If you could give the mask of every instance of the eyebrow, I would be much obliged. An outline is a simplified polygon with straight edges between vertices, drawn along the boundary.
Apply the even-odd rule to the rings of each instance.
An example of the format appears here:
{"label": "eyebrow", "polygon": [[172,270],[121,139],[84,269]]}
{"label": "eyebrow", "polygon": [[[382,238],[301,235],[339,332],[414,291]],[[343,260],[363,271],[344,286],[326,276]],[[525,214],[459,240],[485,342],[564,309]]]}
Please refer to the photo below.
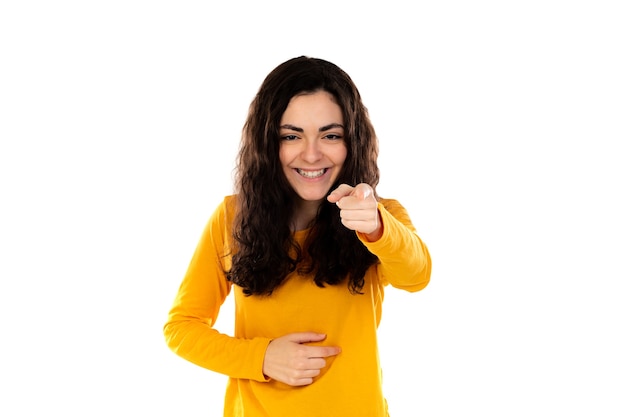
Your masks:
{"label": "eyebrow", "polygon": [[[339,123],[331,123],[331,124],[323,126],[319,128],[319,132],[324,132],[334,128],[339,128],[344,129],[343,125]],[[303,128],[298,127],[290,124],[286,124],[279,127],[282,129],[286,129],[295,131],[300,133],[304,132]]]}

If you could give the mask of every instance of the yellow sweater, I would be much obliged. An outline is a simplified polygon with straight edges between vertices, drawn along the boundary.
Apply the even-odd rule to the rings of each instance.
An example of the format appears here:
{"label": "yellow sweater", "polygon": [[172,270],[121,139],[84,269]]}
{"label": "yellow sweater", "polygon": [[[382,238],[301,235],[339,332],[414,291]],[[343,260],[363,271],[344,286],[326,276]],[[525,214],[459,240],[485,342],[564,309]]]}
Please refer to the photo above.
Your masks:
{"label": "yellow sweater", "polygon": [[[227,281],[222,268],[230,268],[230,260],[221,256],[229,251],[231,229],[235,208],[234,196],[227,196],[210,218],[178,292],[164,328],[167,344],[176,354],[202,367],[229,376],[225,398],[224,417],[388,417],[387,405],[382,392],[382,377],[377,344],[377,329],[381,318],[384,289],[387,284],[412,292],[422,290],[430,280],[431,262],[427,247],[421,242],[404,208],[395,200],[382,199],[378,205],[383,225],[383,235],[377,242],[368,242],[360,235],[361,242],[381,260],[367,271],[362,295],[352,295],[345,284],[318,288],[311,278],[292,274],[270,297],[244,296],[241,288]],[[335,357],[327,358],[327,365],[310,386],[293,387],[265,377],[262,372],[265,350],[272,339],[291,333],[309,331],[327,334],[327,339],[316,344],[342,347],[342,352]],[[213,328],[221,306],[232,289],[235,297],[235,324],[234,337],[219,332]],[[307,230],[294,233],[296,240],[302,245]]]}

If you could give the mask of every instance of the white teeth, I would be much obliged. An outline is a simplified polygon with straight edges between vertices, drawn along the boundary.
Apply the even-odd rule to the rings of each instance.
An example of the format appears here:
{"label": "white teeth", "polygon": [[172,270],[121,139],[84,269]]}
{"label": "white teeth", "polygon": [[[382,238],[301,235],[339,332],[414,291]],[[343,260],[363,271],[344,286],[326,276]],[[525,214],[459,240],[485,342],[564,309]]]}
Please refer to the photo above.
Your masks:
{"label": "white teeth", "polygon": [[322,169],[314,171],[307,171],[299,169],[297,169],[297,172],[301,175],[307,178],[315,178],[319,177],[325,173],[327,169]]}

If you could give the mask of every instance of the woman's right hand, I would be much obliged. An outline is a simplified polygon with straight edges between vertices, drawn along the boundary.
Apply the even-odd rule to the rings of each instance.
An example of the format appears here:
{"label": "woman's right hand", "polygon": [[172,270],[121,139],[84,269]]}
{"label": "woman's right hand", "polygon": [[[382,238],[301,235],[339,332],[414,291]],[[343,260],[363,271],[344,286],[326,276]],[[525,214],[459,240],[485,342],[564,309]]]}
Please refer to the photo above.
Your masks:
{"label": "woman's right hand", "polygon": [[300,333],[292,333],[272,340],[269,344],[266,351],[263,366],[263,373],[268,377],[292,386],[302,386],[311,384],[314,378],[320,374],[322,368],[326,366],[325,358],[335,356],[341,352],[340,347],[328,346],[309,346],[304,343],[317,342],[325,339],[327,335],[311,332],[304,332]]}

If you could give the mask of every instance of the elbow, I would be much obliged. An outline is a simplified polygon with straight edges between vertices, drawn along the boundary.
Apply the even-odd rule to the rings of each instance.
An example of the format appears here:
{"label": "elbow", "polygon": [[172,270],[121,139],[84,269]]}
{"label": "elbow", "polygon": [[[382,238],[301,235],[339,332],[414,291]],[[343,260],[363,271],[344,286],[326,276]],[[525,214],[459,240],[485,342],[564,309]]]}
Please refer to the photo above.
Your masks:
{"label": "elbow", "polygon": [[398,287],[409,292],[414,293],[422,290],[427,287],[430,281],[430,273],[429,273],[424,276],[420,276],[418,280],[412,281],[414,282],[408,285],[400,286],[398,286]]}
{"label": "elbow", "polygon": [[168,320],[163,327],[163,337],[164,335],[165,342],[168,347],[168,348],[173,349],[174,347],[174,326],[172,322]]}
{"label": "elbow", "polygon": [[412,275],[410,280],[407,280],[406,283],[399,285],[395,285],[396,287],[407,291],[413,293],[420,291],[427,287],[430,282],[431,272],[431,262],[429,256],[426,263],[422,265],[422,268]]}
{"label": "elbow", "polygon": [[428,250],[424,245],[424,254],[422,267],[416,277],[417,283],[412,288],[409,292],[415,292],[419,291],[423,289],[428,285],[430,281],[432,265],[432,261]]}
{"label": "elbow", "polygon": [[163,327],[163,334],[167,347],[174,352],[177,353],[181,343],[181,341],[184,337],[184,332],[183,330],[184,324],[179,321],[173,320],[171,319],[167,321]]}

